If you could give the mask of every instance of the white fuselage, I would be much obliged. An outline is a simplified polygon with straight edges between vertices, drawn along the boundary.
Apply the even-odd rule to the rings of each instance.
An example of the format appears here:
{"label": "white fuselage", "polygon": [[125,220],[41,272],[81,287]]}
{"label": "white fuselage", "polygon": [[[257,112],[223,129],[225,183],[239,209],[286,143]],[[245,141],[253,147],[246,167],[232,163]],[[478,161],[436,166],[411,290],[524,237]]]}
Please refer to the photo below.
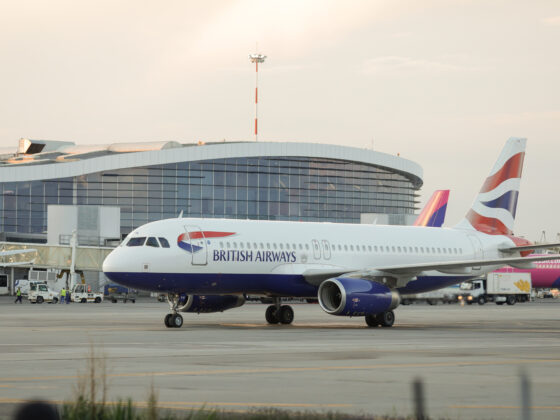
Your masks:
{"label": "white fuselage", "polygon": [[[474,230],[462,229],[295,222],[180,218],[149,223],[136,229],[105,260],[103,270],[109,278],[130,287],[166,292],[218,294],[233,293],[258,293],[289,296],[312,296],[316,288],[305,281],[304,274],[316,270],[351,272],[400,265],[434,262],[461,261],[500,258],[499,248],[515,246],[514,242],[506,236],[485,234]],[[413,288],[412,292],[432,290],[492,271],[497,266],[473,267],[460,275],[431,271],[423,272],[401,289]],[[134,238],[166,238],[170,248],[162,247],[162,241],[154,242],[157,247],[145,245],[128,246]]]}

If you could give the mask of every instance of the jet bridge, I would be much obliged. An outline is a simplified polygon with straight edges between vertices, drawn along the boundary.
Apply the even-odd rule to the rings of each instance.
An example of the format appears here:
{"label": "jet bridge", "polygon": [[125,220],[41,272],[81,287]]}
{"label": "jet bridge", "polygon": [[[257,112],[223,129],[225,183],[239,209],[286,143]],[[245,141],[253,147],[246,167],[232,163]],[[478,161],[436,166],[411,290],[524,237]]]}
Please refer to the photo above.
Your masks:
{"label": "jet bridge", "polygon": [[17,268],[54,268],[59,270],[92,271],[102,272],[102,265],[105,258],[114,248],[110,247],[80,246],[75,246],[75,256],[74,267],[72,267],[72,253],[73,247],[68,245],[56,245],[29,243],[5,242],[0,242],[0,251],[4,251],[28,249],[35,249],[37,253],[18,254],[0,257],[0,267],[4,264],[12,265],[10,286],[10,290],[13,294],[14,271],[13,268],[13,263],[21,263]]}

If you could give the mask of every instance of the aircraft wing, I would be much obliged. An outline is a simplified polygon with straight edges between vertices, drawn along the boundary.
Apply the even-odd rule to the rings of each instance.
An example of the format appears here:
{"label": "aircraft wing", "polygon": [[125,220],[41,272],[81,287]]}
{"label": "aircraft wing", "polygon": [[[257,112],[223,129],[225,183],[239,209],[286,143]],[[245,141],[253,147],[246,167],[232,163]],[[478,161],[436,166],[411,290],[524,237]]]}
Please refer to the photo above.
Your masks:
{"label": "aircraft wing", "polygon": [[317,286],[321,284],[325,280],[335,277],[354,272],[354,270],[350,270],[334,269],[306,269],[302,274],[306,282],[313,285]]}
{"label": "aircraft wing", "polygon": [[532,245],[513,247],[500,249],[501,252],[508,253],[512,253],[533,250],[542,249],[546,249],[560,247],[560,242],[558,243],[552,243],[544,244]]}
{"label": "aircraft wing", "polygon": [[381,267],[372,268],[376,271],[384,272],[389,274],[402,275],[413,275],[425,271],[436,270],[434,271],[455,272],[459,273],[461,269],[484,266],[505,265],[509,265],[526,268],[531,268],[532,262],[550,260],[560,259],[560,255],[556,254],[546,255],[530,257],[519,257],[478,260],[456,261],[437,262]]}

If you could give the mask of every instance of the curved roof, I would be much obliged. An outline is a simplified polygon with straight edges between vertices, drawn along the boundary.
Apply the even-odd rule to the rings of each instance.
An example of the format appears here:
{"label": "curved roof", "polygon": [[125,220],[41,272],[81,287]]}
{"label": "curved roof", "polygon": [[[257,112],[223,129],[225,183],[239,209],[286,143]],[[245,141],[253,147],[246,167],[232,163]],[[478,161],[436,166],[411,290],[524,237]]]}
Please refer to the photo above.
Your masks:
{"label": "curved roof", "polygon": [[66,154],[60,149],[58,156],[42,156],[36,155],[35,159],[27,155],[4,161],[5,165],[0,165],[0,181],[5,182],[17,182],[71,177],[103,171],[171,163],[216,159],[250,157],[307,157],[336,159],[369,164],[395,171],[408,177],[418,189],[422,184],[423,171],[420,165],[410,160],[380,152],[352,147],[312,143],[276,142],[249,142],[194,144],[183,145],[173,142],[167,143],[165,147],[163,142],[144,150],[137,142],[132,148],[130,144],[123,144],[123,148],[113,146],[102,153],[94,153],[100,149],[94,147],[95,151],[85,147],[76,154]]}

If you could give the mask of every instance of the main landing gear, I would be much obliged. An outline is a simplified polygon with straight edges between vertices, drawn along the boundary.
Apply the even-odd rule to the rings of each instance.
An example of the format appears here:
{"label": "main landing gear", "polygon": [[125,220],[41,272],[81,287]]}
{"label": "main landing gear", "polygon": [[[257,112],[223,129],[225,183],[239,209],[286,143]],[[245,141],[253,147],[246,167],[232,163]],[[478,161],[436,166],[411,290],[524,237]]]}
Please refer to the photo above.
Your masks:
{"label": "main landing gear", "polygon": [[395,316],[393,311],[388,311],[377,314],[371,314],[365,316],[365,321],[369,327],[375,327],[379,326],[386,327],[392,327],[395,320]]}
{"label": "main landing gear", "polygon": [[180,328],[183,324],[183,316],[176,312],[179,304],[179,295],[175,294],[168,294],[168,300],[172,313],[167,314],[164,319],[164,323],[167,328]]}
{"label": "main landing gear", "polygon": [[270,324],[279,324],[277,323],[286,324],[292,324],[294,317],[294,312],[291,306],[287,305],[281,305],[280,298],[274,298],[274,304],[269,306],[266,310],[265,315],[266,321]]}

